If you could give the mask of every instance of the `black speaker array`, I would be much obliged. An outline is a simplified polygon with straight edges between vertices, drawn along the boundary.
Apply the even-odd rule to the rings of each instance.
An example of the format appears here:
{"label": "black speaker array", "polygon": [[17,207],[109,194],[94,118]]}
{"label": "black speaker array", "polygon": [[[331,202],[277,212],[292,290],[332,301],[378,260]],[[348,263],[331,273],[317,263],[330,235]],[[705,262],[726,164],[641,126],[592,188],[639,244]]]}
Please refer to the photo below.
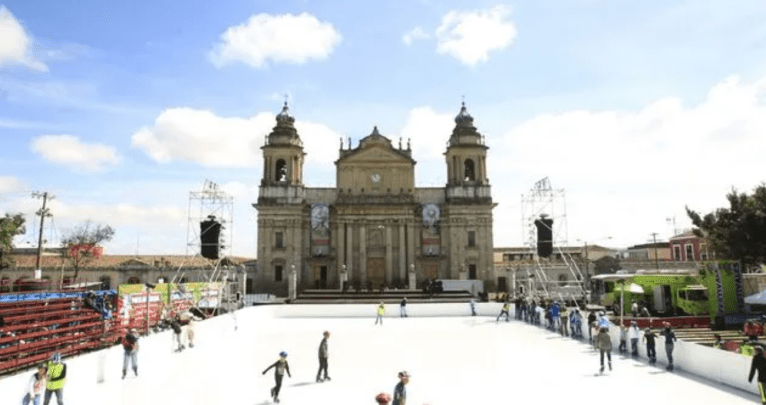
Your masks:
{"label": "black speaker array", "polygon": [[537,229],[537,252],[538,256],[547,258],[551,256],[553,250],[552,231],[553,219],[543,217],[534,221],[534,223]]}
{"label": "black speaker array", "polygon": [[220,235],[221,225],[216,219],[208,219],[200,223],[201,231],[200,235],[201,243],[201,255],[208,259],[215,260],[219,259]]}

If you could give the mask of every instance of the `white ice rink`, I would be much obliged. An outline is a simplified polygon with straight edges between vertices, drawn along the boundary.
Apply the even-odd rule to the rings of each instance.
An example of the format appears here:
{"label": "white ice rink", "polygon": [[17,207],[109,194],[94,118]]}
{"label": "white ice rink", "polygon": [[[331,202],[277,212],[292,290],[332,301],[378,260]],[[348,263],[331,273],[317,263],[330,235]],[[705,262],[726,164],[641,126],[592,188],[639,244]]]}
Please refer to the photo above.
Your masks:
{"label": "white ice rink", "polygon": [[[393,393],[398,371],[407,370],[412,376],[409,384],[407,405],[521,404],[525,403],[546,404],[749,404],[760,403],[755,395],[698,378],[682,371],[668,373],[663,366],[651,367],[643,360],[637,361],[613,353],[613,371],[598,377],[598,356],[588,345],[515,320],[495,322],[500,304],[488,303],[481,306],[482,316],[419,317],[431,304],[409,304],[409,318],[398,318],[398,306],[390,304],[383,327],[374,325],[374,305],[360,306],[371,314],[368,318],[332,317],[338,306],[324,305],[328,317],[275,317],[273,307],[250,307],[237,312],[238,331],[234,331],[234,321],[231,314],[196,323],[196,347],[174,354],[170,331],[140,339],[139,376],[121,379],[122,348],[117,346],[107,350],[66,359],[68,374],[63,398],[66,405],[164,404],[221,404],[254,405],[271,403],[269,392],[274,382],[273,369],[263,376],[261,372],[276,360],[280,351],[287,351],[292,378],[285,377],[280,398],[282,404],[316,404],[349,405],[375,404],[374,397],[379,392]],[[0,405],[19,404],[32,370],[0,379]],[[332,382],[316,383],[317,351],[324,330],[331,331],[329,367]],[[105,380],[97,382],[99,363],[104,365]],[[663,346],[658,344],[658,357],[664,358]]]}

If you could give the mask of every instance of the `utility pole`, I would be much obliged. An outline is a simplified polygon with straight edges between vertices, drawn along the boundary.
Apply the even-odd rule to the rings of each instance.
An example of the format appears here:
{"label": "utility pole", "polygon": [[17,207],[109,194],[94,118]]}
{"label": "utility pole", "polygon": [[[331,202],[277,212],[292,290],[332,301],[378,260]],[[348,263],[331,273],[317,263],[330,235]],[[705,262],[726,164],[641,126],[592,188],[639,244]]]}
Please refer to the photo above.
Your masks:
{"label": "utility pole", "polygon": [[42,208],[35,213],[41,217],[40,222],[39,234],[37,251],[36,262],[36,270],[40,270],[40,264],[42,252],[43,233],[44,221],[45,217],[51,217],[50,210],[46,208],[47,200],[55,198],[53,195],[49,195],[48,192],[39,193],[35,191],[32,194],[33,197],[43,199]]}
{"label": "utility pole", "polygon": [[655,233],[650,234],[654,237],[653,238],[654,256],[655,260],[655,266],[658,271],[659,269],[658,256],[657,247],[657,243],[656,236],[659,234],[655,232]]}

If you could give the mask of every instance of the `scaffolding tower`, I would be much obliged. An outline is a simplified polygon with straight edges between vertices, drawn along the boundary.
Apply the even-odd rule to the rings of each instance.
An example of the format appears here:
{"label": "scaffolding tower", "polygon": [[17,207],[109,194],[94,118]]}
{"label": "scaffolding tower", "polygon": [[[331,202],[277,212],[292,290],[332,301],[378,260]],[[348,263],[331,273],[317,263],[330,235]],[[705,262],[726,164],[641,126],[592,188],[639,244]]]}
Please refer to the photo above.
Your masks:
{"label": "scaffolding tower", "polygon": [[[569,253],[562,250],[562,246],[568,247],[567,232],[568,234],[565,193],[564,189],[553,189],[547,176],[536,183],[532,189],[521,197],[522,233],[522,239],[529,248],[535,264],[526,268],[528,287],[529,293],[536,292],[553,299],[578,299],[585,296],[585,290],[583,284],[584,277],[578,266]],[[551,239],[553,250],[552,258],[544,258],[539,256],[537,250],[538,241],[535,221],[542,218],[554,220],[551,226]],[[577,283],[564,285],[558,280],[551,280],[549,275],[552,271],[566,269]]]}
{"label": "scaffolding tower", "polygon": [[[220,223],[220,234],[218,240],[218,259],[209,259],[209,267],[202,270],[203,277],[210,283],[219,283],[219,289],[218,293],[219,301],[218,309],[223,312],[227,312],[237,309],[243,301],[244,293],[241,288],[246,284],[245,280],[246,274],[243,268],[235,267],[232,261],[233,229],[233,215],[234,199],[219,188],[217,184],[209,180],[205,180],[200,191],[190,191],[189,196],[187,231],[187,243],[186,256],[190,258],[202,257],[202,232],[201,225],[203,221],[214,220]],[[184,278],[183,263],[177,271],[171,282],[176,282]]]}

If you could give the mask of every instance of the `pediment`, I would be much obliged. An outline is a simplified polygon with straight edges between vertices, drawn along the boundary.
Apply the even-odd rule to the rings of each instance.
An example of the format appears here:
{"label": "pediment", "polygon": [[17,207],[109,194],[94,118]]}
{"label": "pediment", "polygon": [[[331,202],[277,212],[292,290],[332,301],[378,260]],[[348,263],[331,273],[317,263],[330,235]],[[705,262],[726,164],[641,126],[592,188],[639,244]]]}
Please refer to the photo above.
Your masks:
{"label": "pediment", "polygon": [[394,150],[383,144],[371,144],[339,159],[338,163],[380,163],[384,164],[389,163],[412,163],[412,159]]}

